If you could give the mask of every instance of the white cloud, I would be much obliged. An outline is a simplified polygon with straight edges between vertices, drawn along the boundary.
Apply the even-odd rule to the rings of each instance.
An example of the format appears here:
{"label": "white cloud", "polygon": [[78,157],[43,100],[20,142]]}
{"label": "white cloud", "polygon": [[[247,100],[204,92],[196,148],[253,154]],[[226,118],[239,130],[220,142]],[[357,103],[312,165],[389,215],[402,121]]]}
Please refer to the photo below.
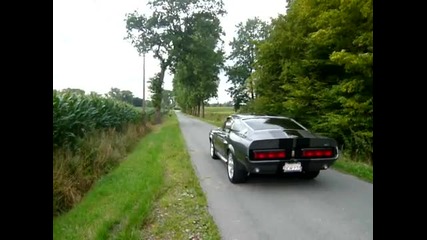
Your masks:
{"label": "white cloud", "polygon": [[[138,10],[148,11],[146,4],[149,0],[54,0],[53,5],[53,89],[80,88],[87,92],[94,91],[102,94],[108,92],[113,86],[123,90],[131,90],[135,96],[142,97],[143,88],[142,77],[142,58],[127,40],[123,40],[126,34],[124,18],[125,14]],[[228,43],[235,34],[235,25],[242,21],[257,16],[265,20],[276,17],[278,13],[285,13],[286,1],[282,0],[223,0],[228,14],[221,21],[226,35],[225,39],[226,50],[229,50]],[[149,54],[146,57],[146,82],[160,70],[157,60]],[[226,78],[221,75],[221,81],[218,91],[218,102],[225,102],[231,99],[224,90],[230,86],[226,82]],[[164,88],[172,90],[172,76],[166,75]],[[146,95],[150,94],[146,88]]]}

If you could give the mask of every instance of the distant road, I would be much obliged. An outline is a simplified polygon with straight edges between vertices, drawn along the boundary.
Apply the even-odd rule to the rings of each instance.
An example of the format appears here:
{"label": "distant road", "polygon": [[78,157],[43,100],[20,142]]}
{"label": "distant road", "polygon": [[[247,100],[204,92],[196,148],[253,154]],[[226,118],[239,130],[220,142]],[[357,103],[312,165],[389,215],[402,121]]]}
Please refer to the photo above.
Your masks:
{"label": "distant road", "polygon": [[208,131],[216,126],[186,116],[177,110],[178,119],[195,169],[208,200],[209,211],[214,218],[224,240],[318,240],[334,240],[373,239],[373,185],[351,176],[340,173],[331,169],[322,172],[315,180],[307,181],[300,179],[269,176],[251,176],[247,183],[234,185],[228,181],[225,163],[220,160],[210,159],[209,150]]}

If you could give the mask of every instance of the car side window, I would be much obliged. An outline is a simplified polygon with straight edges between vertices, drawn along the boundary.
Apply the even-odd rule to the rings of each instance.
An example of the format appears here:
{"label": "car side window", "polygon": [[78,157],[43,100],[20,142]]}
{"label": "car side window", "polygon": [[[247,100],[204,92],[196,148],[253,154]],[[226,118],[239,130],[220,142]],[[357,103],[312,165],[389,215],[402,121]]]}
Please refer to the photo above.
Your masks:
{"label": "car side window", "polygon": [[242,123],[238,120],[236,122],[235,120],[232,126],[231,125],[231,130],[239,132],[243,129],[243,127]]}

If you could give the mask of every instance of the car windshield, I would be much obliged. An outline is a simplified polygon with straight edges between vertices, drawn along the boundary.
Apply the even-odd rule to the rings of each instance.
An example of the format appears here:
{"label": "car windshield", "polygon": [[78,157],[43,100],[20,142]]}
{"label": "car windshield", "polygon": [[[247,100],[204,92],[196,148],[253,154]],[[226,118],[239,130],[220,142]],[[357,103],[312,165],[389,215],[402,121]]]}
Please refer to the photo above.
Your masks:
{"label": "car windshield", "polygon": [[255,130],[274,129],[299,129],[304,130],[304,128],[299,125],[292,120],[291,119],[281,118],[254,118],[252,119],[248,119],[244,120],[249,126]]}

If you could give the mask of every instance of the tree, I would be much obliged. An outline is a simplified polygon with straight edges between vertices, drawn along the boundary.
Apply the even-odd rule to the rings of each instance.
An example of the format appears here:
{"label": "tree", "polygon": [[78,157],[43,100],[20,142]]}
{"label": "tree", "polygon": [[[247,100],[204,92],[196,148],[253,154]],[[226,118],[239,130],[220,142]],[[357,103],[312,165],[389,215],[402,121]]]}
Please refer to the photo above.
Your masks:
{"label": "tree", "polygon": [[191,37],[192,41],[192,45],[190,49],[187,53],[187,57],[186,66],[192,68],[193,82],[186,85],[195,93],[197,109],[197,116],[201,116],[204,117],[204,109],[205,101],[213,97],[217,97],[217,91],[219,83],[219,79],[218,75],[220,70],[223,66],[223,58],[224,53],[221,48],[217,48],[222,32],[219,19],[215,15],[203,13],[195,15],[193,19],[193,33]]}
{"label": "tree", "polygon": [[118,88],[111,88],[111,90],[105,95],[108,97],[131,104],[133,103],[133,94],[131,91],[127,90],[121,90]]}
{"label": "tree", "polygon": [[[149,89],[152,94],[151,99],[151,101],[153,105],[156,110],[156,112],[160,112],[161,108],[162,98],[162,86],[163,82],[160,79],[160,75],[159,73],[157,74],[149,80]],[[156,122],[159,123],[160,123],[160,114],[157,114],[156,117]]]}
{"label": "tree", "polygon": [[151,100],[146,100],[145,103],[147,108],[154,108],[153,104]]}
{"label": "tree", "polygon": [[67,93],[74,93],[80,95],[85,95],[85,91],[81,89],[71,88],[65,88],[67,89],[63,89],[62,92]]}
{"label": "tree", "polygon": [[120,92],[121,96],[121,100],[130,104],[132,104],[133,100],[134,97],[132,92],[128,90],[124,90]]}
{"label": "tree", "polygon": [[102,95],[94,91],[92,91],[88,94],[91,96],[96,97],[101,97]]}
{"label": "tree", "polygon": [[173,97],[173,92],[170,90],[163,90],[162,95],[162,104],[161,104],[163,109],[170,109],[174,107],[175,105],[175,101]]}
{"label": "tree", "polygon": [[241,104],[255,99],[255,94],[254,79],[250,77],[254,70],[254,66],[258,44],[264,40],[267,37],[269,29],[269,24],[266,22],[261,20],[257,17],[246,20],[246,23],[240,22],[237,26],[237,35],[230,44],[232,51],[227,60],[231,60],[232,64],[226,68],[226,75],[228,76],[228,80],[232,85],[228,90],[228,91],[234,102],[234,107],[236,111],[239,109]]}
{"label": "tree", "polygon": [[250,76],[256,78],[255,83],[257,98],[253,105],[255,111],[259,113],[280,114],[294,117],[301,122],[316,131],[325,133],[335,138],[353,154],[370,158],[373,152],[372,145],[372,97],[373,93],[372,82],[373,36],[372,0],[341,1],[337,0],[324,1],[312,0],[295,0],[290,2],[286,15],[274,19],[269,37],[260,45],[255,65],[255,72]]}
{"label": "tree", "polygon": [[109,92],[106,95],[106,97],[113,98],[113,99],[122,100],[121,95],[121,90],[117,88],[111,88]]}
{"label": "tree", "polygon": [[220,21],[215,14],[208,12],[194,14],[188,22],[189,26],[188,45],[185,50],[181,54],[181,59],[176,68],[174,79],[174,93],[177,102],[182,108],[184,112],[190,112],[191,114],[204,117],[204,110],[205,102],[212,97],[217,96],[217,92],[219,81],[218,75],[223,65],[223,54],[222,47],[218,46],[221,42],[221,37],[223,33],[220,25]]}
{"label": "tree", "polygon": [[[372,144],[373,132],[373,44],[373,4],[372,0],[357,0],[353,1],[343,1],[335,11],[332,10],[327,13],[322,13],[319,25],[320,30],[314,35],[315,40],[320,41],[325,41],[329,43],[335,43],[334,51],[329,56],[330,62],[342,68],[344,73],[341,77],[339,82],[326,92],[326,96],[328,100],[324,107],[331,110],[322,118],[323,122],[318,123],[319,128],[327,130],[341,135],[344,142],[349,150],[356,156],[372,158],[373,150]],[[328,125],[323,124],[324,121],[330,124]],[[340,128],[340,132],[335,131]],[[346,27],[341,27],[345,24]]]}
{"label": "tree", "polygon": [[133,97],[132,101],[132,105],[136,107],[142,107],[142,101],[144,100],[138,97]]}
{"label": "tree", "polygon": [[[160,61],[160,72],[153,80],[158,81],[152,89],[158,91],[155,94],[162,96],[162,87],[165,73],[168,68],[174,72],[178,62],[181,60],[183,54],[186,50],[191,32],[189,32],[189,22],[193,14],[207,12],[221,15],[225,13],[222,1],[208,0],[153,0],[148,2],[148,6],[153,10],[151,16],[147,16],[134,12],[126,15],[126,26],[128,35],[127,37],[137,49],[140,54],[144,54],[152,50],[155,58]],[[160,119],[160,108],[156,108],[158,122]]]}

